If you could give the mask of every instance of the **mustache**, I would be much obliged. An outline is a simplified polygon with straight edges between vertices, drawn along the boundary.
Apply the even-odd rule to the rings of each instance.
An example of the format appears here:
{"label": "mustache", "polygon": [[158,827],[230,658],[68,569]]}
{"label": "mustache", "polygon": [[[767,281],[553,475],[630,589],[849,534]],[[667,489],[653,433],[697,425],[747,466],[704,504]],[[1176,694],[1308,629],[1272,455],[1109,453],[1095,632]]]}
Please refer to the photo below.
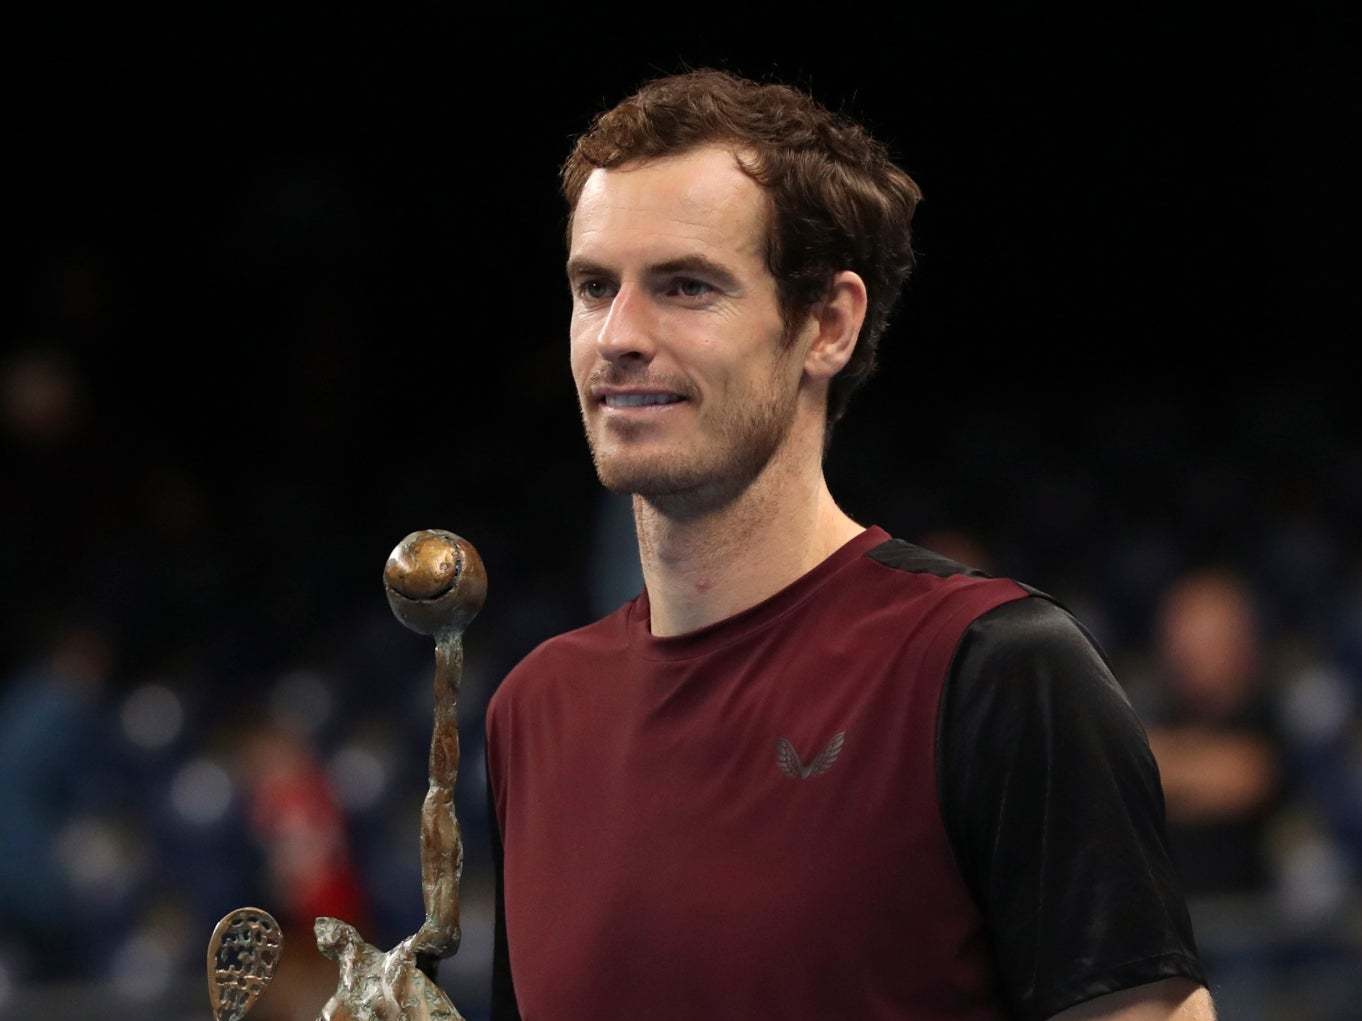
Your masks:
{"label": "mustache", "polygon": [[695,396],[695,392],[689,381],[681,377],[651,375],[644,371],[621,370],[617,365],[605,365],[593,371],[586,382],[583,392],[589,392],[597,386],[622,387],[633,387],[674,393],[689,400]]}

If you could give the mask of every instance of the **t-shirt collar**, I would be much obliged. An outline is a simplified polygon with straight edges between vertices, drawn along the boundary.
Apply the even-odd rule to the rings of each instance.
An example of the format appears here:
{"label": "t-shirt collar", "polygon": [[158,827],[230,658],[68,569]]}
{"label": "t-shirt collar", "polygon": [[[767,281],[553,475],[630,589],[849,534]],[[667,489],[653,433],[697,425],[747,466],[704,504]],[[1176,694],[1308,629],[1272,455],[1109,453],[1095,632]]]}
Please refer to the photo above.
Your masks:
{"label": "t-shirt collar", "polygon": [[706,654],[772,623],[808,598],[834,575],[865,553],[891,538],[880,526],[872,525],[847,542],[806,573],[764,600],[727,618],[691,632],[676,636],[656,637],[650,632],[650,605],[646,588],[629,606],[626,625],[631,649],[649,659],[687,659]]}

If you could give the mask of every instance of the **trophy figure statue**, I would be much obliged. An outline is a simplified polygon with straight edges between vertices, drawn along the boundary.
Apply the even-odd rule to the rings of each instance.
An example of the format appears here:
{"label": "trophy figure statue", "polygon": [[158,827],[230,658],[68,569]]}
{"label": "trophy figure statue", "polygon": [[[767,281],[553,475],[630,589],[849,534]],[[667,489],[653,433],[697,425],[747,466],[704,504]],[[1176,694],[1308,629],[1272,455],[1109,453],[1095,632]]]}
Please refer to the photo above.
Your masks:
{"label": "trophy figure statue", "polygon": [[[395,616],[410,629],[435,638],[434,721],[429,761],[429,787],[422,807],[420,842],[425,919],[418,931],[385,953],[372,946],[350,925],[335,918],[317,918],[314,930],[319,951],[339,964],[337,991],[322,1009],[317,1021],[462,1021],[462,1017],[435,981],[437,962],[456,953],[460,942],[459,889],[464,851],[452,800],[459,763],[457,702],[462,669],[462,633],[481,608],[486,593],[486,574],[478,553],[465,539],[441,529],[412,532],[395,547],[384,569],[384,588]],[[209,994],[217,1021],[241,1021],[272,977],[281,953],[282,937],[278,923],[261,908],[242,908],[228,914],[216,926],[207,952]]]}

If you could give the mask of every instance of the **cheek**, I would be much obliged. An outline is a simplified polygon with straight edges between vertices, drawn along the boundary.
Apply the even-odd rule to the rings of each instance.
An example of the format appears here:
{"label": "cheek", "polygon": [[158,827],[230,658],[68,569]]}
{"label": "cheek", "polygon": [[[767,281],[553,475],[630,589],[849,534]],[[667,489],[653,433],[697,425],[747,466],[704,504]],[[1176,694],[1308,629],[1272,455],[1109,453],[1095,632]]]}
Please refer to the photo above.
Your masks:
{"label": "cheek", "polygon": [[594,361],[594,353],[583,329],[574,321],[569,333],[569,358],[571,370],[573,377],[579,384],[583,382],[590,372]]}
{"label": "cheek", "polygon": [[748,335],[752,340],[743,347],[744,353],[732,370],[734,386],[741,386],[747,393],[768,395],[798,386],[803,367],[800,359],[791,356],[794,348],[785,344],[782,330],[767,320],[762,320],[753,324]]}

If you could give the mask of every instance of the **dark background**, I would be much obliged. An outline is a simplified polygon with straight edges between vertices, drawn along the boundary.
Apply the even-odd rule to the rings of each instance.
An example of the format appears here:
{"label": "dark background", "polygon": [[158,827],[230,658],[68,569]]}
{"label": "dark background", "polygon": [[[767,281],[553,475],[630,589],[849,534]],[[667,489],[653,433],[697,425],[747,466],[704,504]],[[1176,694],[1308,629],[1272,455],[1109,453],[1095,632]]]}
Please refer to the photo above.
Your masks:
{"label": "dark background", "polygon": [[[840,425],[827,468],[833,492],[852,516],[908,538],[964,533],[997,567],[1088,608],[1112,649],[1139,654],[1162,586],[1198,563],[1229,564],[1261,589],[1272,634],[1345,649],[1361,554],[1362,420],[1355,339],[1356,125],[1355,18],[1316,8],[1265,21],[1240,11],[994,12],[939,6],[880,14],[864,8],[521,9],[475,17],[434,8],[339,13],[312,9],[55,19],[17,27],[7,45],[5,352],[3,683],[12,689],[76,627],[96,633],[106,653],[93,718],[111,720],[149,678],[180,698],[187,723],[169,750],[110,793],[105,769],[72,800],[152,795],[160,778],[250,721],[289,672],[318,670],[337,710],[306,738],[323,758],[423,667],[425,650],[384,617],[377,573],[395,540],[416,527],[452,527],[480,547],[492,582],[487,608],[471,632],[465,755],[478,755],[478,714],[500,674],[545,636],[589,620],[612,591],[592,550],[629,547],[610,528],[582,439],[568,373],[559,163],[590,116],[654,74],[707,65],[796,84],[870,125],[921,185],[917,270],[882,347],[882,369]],[[100,982],[117,940],[55,965],[41,937],[16,927],[0,936],[0,992],[22,997],[63,978]],[[192,961],[229,895],[270,895],[247,873],[213,895],[182,897]],[[257,849],[170,853],[149,824],[140,846],[201,870],[247,870]],[[410,712],[393,769],[418,800],[424,759],[420,712]],[[402,907],[372,911],[384,946],[406,934]],[[114,913],[127,922],[156,887],[145,878]],[[26,412],[34,365],[58,396]],[[415,830],[372,839],[414,854]],[[470,869],[480,860],[478,823],[470,823]]]}

